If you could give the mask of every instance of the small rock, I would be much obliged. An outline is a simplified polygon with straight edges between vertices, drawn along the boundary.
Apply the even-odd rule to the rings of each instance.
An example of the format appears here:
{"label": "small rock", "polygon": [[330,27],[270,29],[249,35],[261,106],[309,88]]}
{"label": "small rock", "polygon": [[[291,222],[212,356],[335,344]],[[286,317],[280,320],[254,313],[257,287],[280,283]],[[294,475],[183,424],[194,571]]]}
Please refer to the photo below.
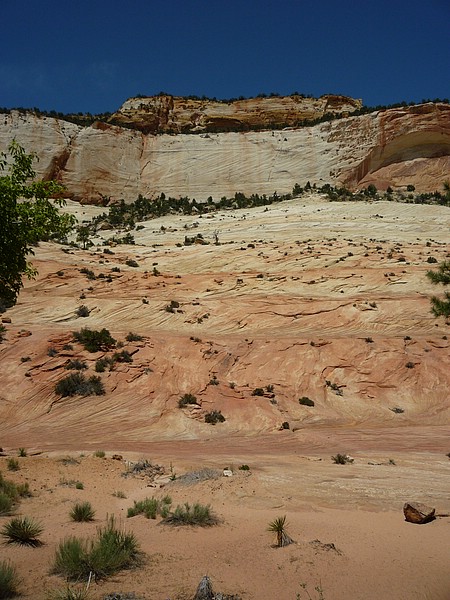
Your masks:
{"label": "small rock", "polygon": [[408,502],[404,504],[403,510],[406,521],[417,524],[423,524],[434,520],[435,516],[435,508],[430,507],[424,504],[415,502],[416,503],[408,503]]}
{"label": "small rock", "polygon": [[1,322],[4,323],[9,323],[10,325],[11,321],[11,318],[9,317],[2,317]]}
{"label": "small rock", "polygon": [[234,474],[233,473],[230,469],[224,469],[223,472],[223,476],[226,477],[230,477]]}

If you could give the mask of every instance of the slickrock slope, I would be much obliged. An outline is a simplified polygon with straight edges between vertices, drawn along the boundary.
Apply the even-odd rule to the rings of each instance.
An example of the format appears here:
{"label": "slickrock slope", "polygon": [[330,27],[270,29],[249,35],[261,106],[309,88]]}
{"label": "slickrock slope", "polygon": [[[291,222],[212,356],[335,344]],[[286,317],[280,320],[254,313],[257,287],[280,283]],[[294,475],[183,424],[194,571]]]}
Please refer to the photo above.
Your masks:
{"label": "slickrock slope", "polygon": [[135,200],[139,194],[149,197],[162,193],[205,200],[210,196],[216,199],[233,196],[235,192],[267,194],[290,192],[295,183],[339,184],[354,189],[373,183],[380,189],[401,188],[412,183],[418,192],[441,190],[443,181],[450,178],[450,105],[429,103],[325,122],[312,127],[243,132],[155,135],[99,122],[84,128],[48,117],[39,117],[14,111],[0,118],[0,151],[6,149],[13,137],[29,151],[35,151],[41,160],[36,166],[39,176],[59,179],[66,187],[71,198],[86,203],[102,203],[105,198]]}
{"label": "slickrock slope", "polygon": [[[220,245],[178,247],[195,221],[190,217],[167,217],[146,223],[144,229],[135,232],[137,246],[115,247],[113,255],[75,250],[65,253],[53,245],[43,244],[37,251],[38,280],[27,283],[16,307],[9,311],[8,341],[1,345],[2,389],[0,404],[0,437],[6,445],[26,437],[27,444],[79,446],[81,434],[84,443],[123,444],[153,439],[187,439],[226,435],[273,433],[286,421],[303,436],[312,427],[363,427],[435,426],[434,437],[423,444],[439,444],[439,427],[448,426],[449,351],[448,326],[431,315],[429,296],[436,291],[425,277],[430,257],[440,262],[448,256],[449,213],[447,207],[407,205],[387,202],[338,204],[315,199],[286,202],[266,210],[221,212],[198,220],[194,231],[213,241],[213,231],[218,231]],[[86,326],[97,329],[106,327],[122,342],[130,330],[144,336],[141,342],[126,342],[125,347],[133,356],[133,363],[117,363],[116,368],[101,375],[107,390],[106,396],[62,399],[54,393],[55,383],[68,373],[64,368],[70,358],[84,359],[93,375],[96,360],[105,353],[90,354],[71,342],[71,332]],[[177,401],[184,392],[196,394],[200,405],[180,410]],[[214,427],[203,422],[209,410],[221,410],[227,421]],[[82,303],[92,310],[88,318],[77,318],[74,311]],[[94,271],[97,278],[89,281],[79,270],[83,267]],[[303,395],[314,400],[314,408],[298,403]],[[172,300],[180,304],[171,311],[165,310]],[[138,267],[127,266],[127,258],[136,259]],[[262,396],[252,394],[256,388],[264,388]],[[57,351],[54,356],[47,356],[49,346]]]}

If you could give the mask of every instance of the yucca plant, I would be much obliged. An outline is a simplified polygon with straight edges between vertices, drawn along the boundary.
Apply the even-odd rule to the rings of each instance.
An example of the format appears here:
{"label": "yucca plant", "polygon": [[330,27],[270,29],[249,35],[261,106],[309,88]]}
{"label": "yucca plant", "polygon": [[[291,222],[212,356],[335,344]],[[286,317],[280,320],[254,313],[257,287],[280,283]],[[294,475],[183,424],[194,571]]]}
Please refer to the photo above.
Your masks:
{"label": "yucca plant", "polygon": [[283,547],[293,543],[293,539],[287,534],[286,529],[286,516],[278,517],[268,525],[268,531],[276,533],[277,537],[276,547]]}
{"label": "yucca plant", "polygon": [[87,502],[76,503],[70,512],[70,517],[73,521],[78,522],[88,522],[93,521],[95,516],[95,512],[92,507],[91,503]]}
{"label": "yucca plant", "polygon": [[25,516],[26,517],[16,517],[4,525],[0,533],[5,538],[7,543],[14,543],[36,547],[42,545],[42,542],[38,539],[44,528],[38,523],[29,517]]}
{"label": "yucca plant", "polygon": [[19,594],[18,587],[19,589],[20,580],[17,574],[15,567],[8,561],[2,560],[4,561],[0,561],[0,599],[5,599],[12,598]]}
{"label": "yucca plant", "polygon": [[76,587],[68,586],[62,589],[52,591],[48,595],[48,600],[87,600],[89,596],[89,590],[87,586],[78,586]]}

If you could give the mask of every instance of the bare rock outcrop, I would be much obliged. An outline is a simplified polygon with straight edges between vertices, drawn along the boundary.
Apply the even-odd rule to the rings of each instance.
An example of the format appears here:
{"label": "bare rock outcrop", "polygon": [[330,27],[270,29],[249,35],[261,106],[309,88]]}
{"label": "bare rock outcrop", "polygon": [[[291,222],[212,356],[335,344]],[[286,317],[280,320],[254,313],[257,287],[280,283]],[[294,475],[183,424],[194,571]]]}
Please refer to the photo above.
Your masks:
{"label": "bare rock outcrop", "polygon": [[[270,98],[232,103],[204,102],[197,111],[191,101],[162,96],[151,99],[130,99],[115,116],[115,122],[121,122],[120,114],[128,115],[140,129],[129,129],[130,121],[121,120],[126,127],[99,122],[83,127],[57,119],[12,111],[0,118],[0,151],[5,151],[14,137],[28,152],[33,151],[40,157],[35,169],[39,177],[58,179],[66,188],[68,197],[86,203],[105,203],[105,199],[133,201],[140,194],[150,198],[161,193],[177,197],[186,195],[201,201],[209,197],[233,196],[235,192],[267,194],[291,192],[294,183],[307,183],[344,185],[353,190],[373,184],[380,189],[405,187],[410,183],[420,192],[440,190],[444,181],[450,178],[450,105],[430,103],[341,118],[308,127],[290,127],[286,129],[269,129],[282,121],[298,123],[301,116],[306,118],[332,111],[349,113],[356,101],[328,96],[317,100],[298,98],[302,109],[296,112],[292,106],[293,98]],[[236,129],[225,133],[205,132],[213,122],[216,129]],[[198,133],[161,134],[174,128]],[[239,131],[239,129],[254,128],[257,123],[265,130]]]}

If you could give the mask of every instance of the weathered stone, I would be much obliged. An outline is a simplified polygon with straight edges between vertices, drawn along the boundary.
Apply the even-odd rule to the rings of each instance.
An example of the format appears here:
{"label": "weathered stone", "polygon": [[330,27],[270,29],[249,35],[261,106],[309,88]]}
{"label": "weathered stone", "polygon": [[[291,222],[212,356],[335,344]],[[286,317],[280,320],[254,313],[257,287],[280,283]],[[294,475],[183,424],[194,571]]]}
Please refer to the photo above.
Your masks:
{"label": "weathered stone", "polygon": [[[230,103],[202,101],[201,110],[193,109],[192,101],[173,98],[174,108],[161,99],[129,99],[114,116],[116,122],[142,127],[137,130],[97,122],[88,128],[57,119],[12,111],[0,120],[0,151],[5,151],[14,137],[29,152],[34,151],[41,159],[34,166],[39,177],[57,179],[66,187],[68,197],[86,203],[105,204],[109,199],[134,201],[140,193],[150,198],[163,192],[167,195],[177,197],[186,195],[198,199],[232,197],[235,192],[267,194],[291,192],[295,182],[340,185],[355,189],[374,184],[378,189],[397,188],[411,184],[420,192],[439,190],[450,172],[450,106],[442,103],[430,103],[393,109],[320,123],[312,127],[291,127],[287,130],[270,130],[271,126],[290,119],[315,118],[329,112],[349,114],[359,106],[358,101],[344,98],[331,102],[330,97],[318,99],[298,99],[299,114],[291,109],[292,97],[259,99]],[[185,122],[206,128],[218,120],[227,133],[169,134],[164,131],[190,131]],[[229,131],[237,126],[224,127],[225,119],[241,121],[246,129],[260,125],[264,131]],[[140,124],[145,112],[141,105],[158,115],[154,125]]]}
{"label": "weathered stone", "polygon": [[423,524],[434,520],[435,516],[435,508],[430,507],[424,504],[415,502],[416,503],[405,503],[403,509],[405,520],[409,522],[419,524]]}

